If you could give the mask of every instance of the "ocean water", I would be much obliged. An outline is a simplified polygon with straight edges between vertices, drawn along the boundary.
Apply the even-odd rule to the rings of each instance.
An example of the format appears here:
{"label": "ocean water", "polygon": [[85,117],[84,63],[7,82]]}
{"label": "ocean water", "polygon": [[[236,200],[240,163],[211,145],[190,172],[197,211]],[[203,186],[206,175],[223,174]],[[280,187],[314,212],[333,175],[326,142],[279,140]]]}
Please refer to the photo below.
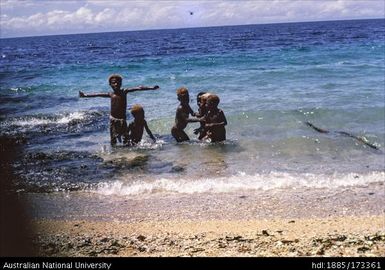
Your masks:
{"label": "ocean water", "polygon": [[[12,138],[22,152],[12,166],[19,177],[15,184],[17,190],[27,192],[79,191],[128,196],[148,193],[169,192],[184,193],[229,192],[237,190],[255,190],[350,187],[367,185],[384,181],[385,110],[384,105],[385,91],[385,20],[367,20],[257,25],[70,35],[1,39],[0,62],[0,126],[2,138]],[[136,147],[110,147],[108,121],[110,100],[102,98],[78,99],[79,89],[87,93],[110,91],[107,79],[112,72],[123,75],[123,87],[158,84],[161,90],[130,93],[128,97],[128,108],[135,103],[143,104],[149,127],[158,139],[154,145],[145,134],[141,144]],[[178,103],[175,91],[179,86],[187,86],[190,92],[192,109],[197,110],[195,95],[202,90],[218,94],[221,100],[219,106],[224,111],[228,121],[226,142],[217,144],[198,141],[193,133],[198,124],[190,124],[186,130],[192,141],[178,144],[174,141],[170,133]],[[352,137],[344,136],[340,131],[362,138],[378,148],[374,149]],[[320,133],[306,125],[307,121],[331,133]],[[133,119],[128,113],[128,122]]]}

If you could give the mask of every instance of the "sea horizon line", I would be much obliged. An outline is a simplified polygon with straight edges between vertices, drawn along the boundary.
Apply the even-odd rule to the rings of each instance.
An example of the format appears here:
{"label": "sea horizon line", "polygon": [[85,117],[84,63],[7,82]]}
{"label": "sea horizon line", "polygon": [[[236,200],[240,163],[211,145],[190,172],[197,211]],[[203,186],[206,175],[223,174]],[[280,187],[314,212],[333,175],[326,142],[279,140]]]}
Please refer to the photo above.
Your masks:
{"label": "sea horizon line", "polygon": [[283,22],[261,23],[245,24],[223,25],[204,26],[192,27],[161,28],[145,29],[129,30],[107,31],[103,31],[71,33],[50,34],[34,35],[29,36],[1,37],[0,35],[0,40],[12,39],[29,38],[54,37],[57,36],[87,35],[98,34],[111,34],[115,33],[138,32],[164,31],[177,30],[186,30],[208,28],[224,28],[231,27],[252,26],[256,26],[279,25],[289,24],[312,23],[324,23],[339,22],[358,21],[381,20],[385,20],[385,18],[365,18],[361,19],[340,19],[326,20],[304,21]]}

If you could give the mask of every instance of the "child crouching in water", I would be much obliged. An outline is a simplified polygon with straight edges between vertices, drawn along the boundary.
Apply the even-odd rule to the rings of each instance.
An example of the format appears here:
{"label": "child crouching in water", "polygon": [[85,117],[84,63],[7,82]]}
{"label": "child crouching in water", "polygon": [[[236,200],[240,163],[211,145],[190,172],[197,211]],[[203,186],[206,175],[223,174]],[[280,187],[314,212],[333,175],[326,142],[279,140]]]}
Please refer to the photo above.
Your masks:
{"label": "child crouching in water", "polygon": [[137,104],[132,106],[131,111],[132,116],[133,115],[134,119],[128,126],[127,130],[128,144],[129,145],[135,145],[141,141],[142,139],[144,129],[145,129],[147,133],[154,142],[156,142],[156,140],[151,131],[148,127],[146,120],[144,119],[145,117],[144,111],[142,106]]}
{"label": "child crouching in water", "polygon": [[225,126],[227,125],[227,121],[223,111],[217,107],[220,101],[218,95],[210,94],[207,99],[206,104],[207,112],[205,117],[205,123],[204,127],[206,134],[204,139],[208,139],[211,142],[220,142],[226,140],[226,133]]}

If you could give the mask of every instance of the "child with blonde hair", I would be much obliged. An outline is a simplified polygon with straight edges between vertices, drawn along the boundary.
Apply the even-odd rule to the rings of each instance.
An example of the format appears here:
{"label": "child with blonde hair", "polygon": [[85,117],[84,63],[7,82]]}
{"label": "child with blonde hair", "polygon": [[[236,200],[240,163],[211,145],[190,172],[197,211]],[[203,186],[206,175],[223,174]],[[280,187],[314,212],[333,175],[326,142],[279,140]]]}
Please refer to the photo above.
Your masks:
{"label": "child with blonde hair", "polygon": [[220,101],[218,95],[210,94],[207,99],[206,103],[207,111],[205,118],[205,123],[204,127],[206,134],[204,139],[208,139],[212,142],[220,142],[226,140],[226,133],[225,126],[227,125],[227,121],[223,111],[217,107]]}
{"label": "child with blonde hair", "polygon": [[145,129],[147,133],[154,142],[156,142],[156,140],[151,131],[148,127],[147,122],[145,118],[144,110],[142,106],[138,104],[136,104],[132,106],[131,111],[132,116],[133,115],[134,119],[128,126],[127,130],[128,144],[130,145],[134,145],[140,142],[142,139],[144,129]]}
{"label": "child with blonde hair", "polygon": [[176,111],[175,123],[171,130],[172,135],[176,140],[178,142],[188,141],[189,139],[188,135],[187,135],[184,130],[189,122],[202,122],[204,118],[189,118],[189,115],[195,115],[189,104],[189,93],[187,87],[181,87],[176,90],[178,101],[179,99],[180,103]]}

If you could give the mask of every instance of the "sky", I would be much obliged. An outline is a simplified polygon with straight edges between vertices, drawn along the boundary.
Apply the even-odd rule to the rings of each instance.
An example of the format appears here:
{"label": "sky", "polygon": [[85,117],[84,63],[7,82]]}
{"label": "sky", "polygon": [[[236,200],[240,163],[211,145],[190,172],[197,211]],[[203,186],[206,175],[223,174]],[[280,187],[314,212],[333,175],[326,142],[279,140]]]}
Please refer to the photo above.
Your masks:
{"label": "sky", "polygon": [[71,0],[62,1],[56,0],[0,0],[0,38],[27,36],[103,32],[177,28],[203,27],[210,26],[256,24],[311,21],[385,18],[385,1],[381,0],[254,0],[250,1],[234,0],[177,1],[159,0],[126,1],[84,0],[75,1]]}

